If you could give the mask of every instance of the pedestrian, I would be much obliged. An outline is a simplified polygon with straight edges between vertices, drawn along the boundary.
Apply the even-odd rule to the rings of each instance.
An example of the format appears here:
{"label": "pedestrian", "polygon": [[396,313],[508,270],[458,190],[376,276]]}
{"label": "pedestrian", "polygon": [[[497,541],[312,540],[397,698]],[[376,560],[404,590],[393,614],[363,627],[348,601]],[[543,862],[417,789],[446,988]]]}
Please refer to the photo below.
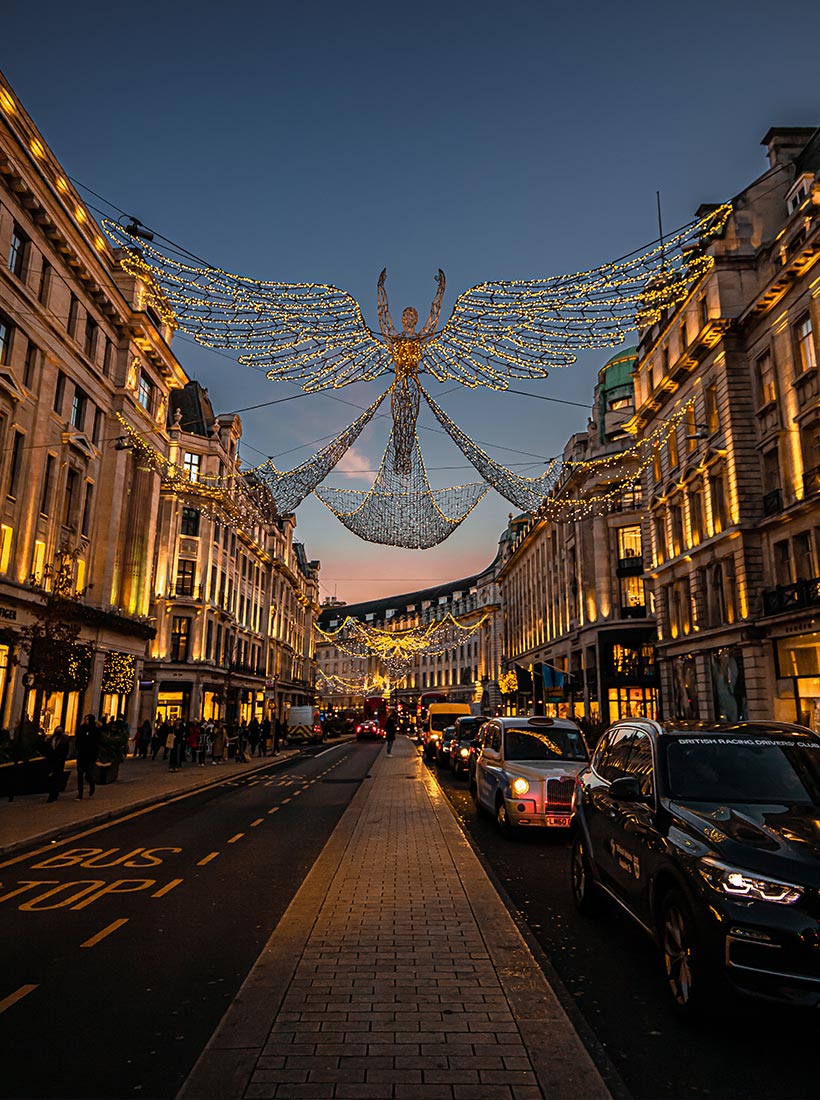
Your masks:
{"label": "pedestrian", "polygon": [[215,734],[213,742],[213,752],[212,763],[215,765],[222,764],[226,750],[226,729],[224,724],[220,723]]}
{"label": "pedestrian", "polygon": [[259,746],[261,733],[260,726],[258,719],[254,716],[249,724],[247,733],[250,752],[250,756],[259,755]]}
{"label": "pedestrian", "polygon": [[386,755],[391,755],[396,736],[397,728],[396,716],[395,711],[391,711],[388,716],[385,723]]}
{"label": "pedestrian", "polygon": [[76,797],[79,801],[83,798],[84,786],[84,780],[88,779],[89,797],[93,797],[95,790],[95,773],[96,763],[100,742],[100,731],[93,714],[88,714],[78,729],[75,738],[78,793]]}
{"label": "pedestrian", "polygon": [[267,756],[268,752],[268,747],[271,740],[272,726],[270,718],[266,716],[260,726],[260,755]]}
{"label": "pedestrian", "polygon": [[169,736],[169,746],[170,750],[169,771],[175,772],[182,767],[185,756],[185,737],[186,733],[184,724],[181,719],[177,719]]}
{"label": "pedestrian", "polygon": [[152,728],[150,719],[146,718],[139,728],[137,736],[137,751],[141,759],[146,759],[149,747],[152,742]]}
{"label": "pedestrian", "polygon": [[212,748],[213,723],[207,722],[203,724],[201,731],[198,750],[198,765],[204,768],[206,755]]}
{"label": "pedestrian", "polygon": [[274,723],[273,744],[273,755],[278,755],[280,743],[283,737],[283,726],[279,716],[276,716]]}
{"label": "pedestrian", "polygon": [[192,764],[197,762],[198,749],[201,736],[201,730],[200,723],[195,720],[189,721],[187,736],[187,747],[190,751],[190,758]]}
{"label": "pedestrian", "polygon": [[63,788],[65,771],[65,763],[68,753],[69,739],[62,726],[58,725],[46,744],[46,754],[48,769],[48,795],[47,802],[55,802]]}

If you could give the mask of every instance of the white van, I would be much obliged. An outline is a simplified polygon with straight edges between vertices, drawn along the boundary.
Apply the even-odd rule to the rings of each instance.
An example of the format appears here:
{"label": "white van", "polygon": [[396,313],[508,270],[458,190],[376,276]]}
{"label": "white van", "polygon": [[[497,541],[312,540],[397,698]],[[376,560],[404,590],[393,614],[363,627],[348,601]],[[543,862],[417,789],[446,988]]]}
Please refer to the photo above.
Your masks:
{"label": "white van", "polygon": [[323,735],[320,712],[317,707],[309,705],[307,706],[291,706],[287,716],[287,739],[290,744],[322,742]]}

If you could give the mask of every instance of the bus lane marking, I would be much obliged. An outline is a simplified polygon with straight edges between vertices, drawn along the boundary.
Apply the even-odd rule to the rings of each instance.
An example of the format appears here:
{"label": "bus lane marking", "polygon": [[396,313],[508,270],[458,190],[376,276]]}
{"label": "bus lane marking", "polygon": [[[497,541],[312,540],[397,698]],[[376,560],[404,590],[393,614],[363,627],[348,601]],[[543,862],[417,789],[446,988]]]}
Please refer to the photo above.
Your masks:
{"label": "bus lane marking", "polygon": [[219,852],[212,852],[202,859],[203,860],[198,861],[197,866],[203,866],[207,864],[214,859],[218,857]]}
{"label": "bus lane marking", "polygon": [[32,992],[38,988],[38,984],[28,984],[22,986],[12,994],[0,1001],[0,1014],[1,1014]]}
{"label": "bus lane marking", "polygon": [[169,893],[173,889],[184,881],[182,878],[178,878],[171,880],[165,885],[151,895],[152,898],[157,898],[162,897]]}
{"label": "bus lane marking", "polygon": [[226,842],[229,844],[232,844],[236,842],[244,836],[244,831],[236,834]]}
{"label": "bus lane marking", "polygon": [[81,944],[80,945],[81,948],[90,948],[95,946],[105,938],[128,922],[129,918],[122,918],[113,922],[104,928],[99,932]]}

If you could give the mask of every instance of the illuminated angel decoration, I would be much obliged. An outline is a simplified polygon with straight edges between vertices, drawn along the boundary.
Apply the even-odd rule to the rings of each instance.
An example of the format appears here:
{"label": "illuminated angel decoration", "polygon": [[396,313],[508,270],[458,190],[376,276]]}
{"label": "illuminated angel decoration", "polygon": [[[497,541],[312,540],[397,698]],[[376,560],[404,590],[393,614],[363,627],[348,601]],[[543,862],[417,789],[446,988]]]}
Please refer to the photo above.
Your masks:
{"label": "illuminated angel decoration", "polygon": [[[119,249],[121,266],[141,282],[145,304],[154,308],[166,324],[184,331],[202,345],[235,350],[239,362],[264,370],[270,380],[296,382],[308,393],[392,375],[389,389],[393,422],[389,460],[406,501],[415,463],[416,425],[422,391],[419,376],[504,390],[512,380],[545,378],[550,369],[571,364],[581,349],[603,349],[620,345],[628,331],[652,325],[687,296],[692,286],[714,266],[707,247],[724,228],[732,206],[724,203],[672,235],[618,261],[586,271],[540,279],[481,283],[459,295],[447,324],[437,329],[446,282],[441,269],[428,318],[419,332],[417,310],[404,308],[401,331],[391,321],[383,270],[377,284],[379,332],[370,330],[355,299],[333,285],[263,281],[236,275],[185,257],[173,246],[160,250],[136,224],[126,227],[106,219],[102,226]],[[334,445],[320,452],[321,460],[283,475],[273,468],[262,473],[268,483],[295,499],[314,489],[327,472],[329,456],[338,461],[345,447]],[[550,472],[538,479],[520,479],[479,456],[467,454],[488,480],[532,504],[551,486]],[[417,493],[418,503],[429,511],[430,500]],[[353,424],[343,437],[355,437]]]}

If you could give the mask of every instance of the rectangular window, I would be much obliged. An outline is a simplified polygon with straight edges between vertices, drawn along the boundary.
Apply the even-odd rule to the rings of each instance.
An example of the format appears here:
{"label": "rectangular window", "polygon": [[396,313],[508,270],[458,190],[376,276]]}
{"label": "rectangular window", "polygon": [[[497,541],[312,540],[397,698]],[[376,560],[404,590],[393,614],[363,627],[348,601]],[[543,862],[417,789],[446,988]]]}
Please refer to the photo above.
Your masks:
{"label": "rectangular window", "polygon": [[81,526],[81,534],[85,537],[89,536],[91,522],[91,518],[93,499],[93,483],[87,481],[86,486]]}
{"label": "rectangular window", "polygon": [[209,618],[206,624],[206,636],[205,659],[209,661],[212,659],[213,637],[213,621]]}
{"label": "rectangular window", "polygon": [[793,546],[794,567],[796,580],[811,580],[816,576],[813,561],[812,545],[810,532],[802,532],[794,537]]}
{"label": "rectangular window", "polygon": [[189,507],[183,507],[181,519],[181,534],[185,536],[199,536],[200,515],[199,510]]}
{"label": "rectangular window", "polygon": [[37,540],[34,545],[31,570],[31,576],[32,582],[38,584],[42,581],[46,549],[45,542]]}
{"label": "rectangular window", "polygon": [[27,347],[24,368],[24,385],[30,389],[34,386],[35,375],[39,354],[39,349],[33,342],[29,341]]}
{"label": "rectangular window", "polygon": [[690,453],[696,449],[698,437],[697,432],[697,425],[694,405],[690,405],[686,411],[685,421],[687,450]]}
{"label": "rectangular window", "polygon": [[217,602],[217,567],[213,564],[211,568],[209,592],[209,600],[214,603]]}
{"label": "rectangular window", "polygon": [[75,470],[69,469],[67,473],[65,494],[63,505],[62,525],[69,528],[73,527],[75,509],[77,504],[77,497],[79,476]]}
{"label": "rectangular window", "polygon": [[112,363],[113,350],[113,346],[110,340],[106,336],[105,340],[103,358],[103,371],[106,376],[110,376]]}
{"label": "rectangular window", "polygon": [[707,424],[707,429],[710,435],[718,431],[719,427],[719,422],[717,392],[717,388],[714,384],[707,387],[705,391],[705,401]]}
{"label": "rectangular window", "polygon": [[70,336],[76,338],[76,330],[79,313],[79,302],[76,296],[72,293],[70,296],[69,310],[67,324],[67,331]]}
{"label": "rectangular window", "polygon": [[684,545],[683,509],[678,503],[670,507],[671,536],[673,556],[679,555],[683,551]]}
{"label": "rectangular window", "polygon": [[673,427],[669,432],[667,440],[667,445],[669,465],[670,470],[676,469],[679,464],[679,459],[676,428]]}
{"label": "rectangular window", "polygon": [[725,531],[729,525],[724,476],[720,474],[710,477],[710,485],[713,523],[715,534]]}
{"label": "rectangular window", "polygon": [[[139,380],[137,396],[138,401],[147,411],[151,412],[153,407],[153,385],[150,378],[144,373],[141,373]],[[196,481],[196,478],[191,479]]]}
{"label": "rectangular window", "polygon": [[774,366],[770,350],[766,350],[762,355],[758,357],[755,364],[756,384],[757,407],[760,408],[776,400],[776,390]]}
{"label": "rectangular window", "polygon": [[70,419],[71,424],[79,431],[83,431],[85,417],[85,413],[87,398],[85,394],[80,388],[75,386]]}
{"label": "rectangular window", "polygon": [[776,583],[780,585],[789,585],[793,582],[791,563],[791,549],[790,542],[785,539],[774,544],[775,574]]}
{"label": "rectangular window", "polygon": [[794,329],[797,363],[797,373],[801,374],[807,371],[816,369],[817,361],[811,318],[806,313],[796,324]]}
{"label": "rectangular window", "polygon": [[221,663],[221,655],[222,643],[223,629],[221,624],[217,624],[215,650],[214,655],[214,659],[217,664]]}
{"label": "rectangular window", "polygon": [[707,298],[704,294],[699,300],[699,312],[701,329],[705,328],[709,321],[709,310]]}
{"label": "rectangular window", "polygon": [[5,574],[8,572],[11,556],[11,551],[13,536],[13,528],[4,524],[0,526],[0,573]]}
{"label": "rectangular window", "polygon": [[11,242],[8,261],[9,270],[17,277],[22,280],[25,274],[28,239],[15,221],[13,225]]}
{"label": "rectangular window", "polygon": [[697,546],[703,540],[705,529],[705,522],[703,492],[699,487],[691,486],[689,493],[689,507],[690,521],[693,544]]}
{"label": "rectangular window", "polygon": [[637,526],[622,527],[618,529],[617,537],[618,539],[618,554],[619,560],[640,558],[642,554],[641,527]]}
{"label": "rectangular window", "polygon": [[43,257],[38,290],[38,300],[45,305],[47,304],[50,290],[52,274],[52,266],[47,259]]}
{"label": "rectangular window", "polygon": [[62,415],[64,397],[65,389],[66,377],[62,372],[58,370],[53,407],[54,411]]}
{"label": "rectangular window", "polygon": [[103,418],[103,413],[101,409],[95,406],[92,433],[92,441],[95,445],[99,445],[101,437]]}
{"label": "rectangular window", "polygon": [[15,429],[13,435],[8,496],[16,498],[20,487],[23,459],[23,451],[25,434]]}
{"label": "rectangular window", "polygon": [[173,616],[172,621],[170,656],[172,661],[181,662],[187,660],[188,655],[191,621],[189,617],[179,616]]}
{"label": "rectangular window", "polygon": [[619,578],[620,592],[620,601],[622,612],[632,612],[636,609],[645,607],[645,592],[643,578],[636,576]]}
{"label": "rectangular window", "polygon": [[46,456],[46,461],[41,498],[40,513],[45,516],[49,516],[51,490],[54,466],[56,461],[54,456],[50,454]]}
{"label": "rectangular window", "polygon": [[192,596],[194,592],[196,565],[196,561],[186,560],[178,561],[176,588],[176,594],[183,596]]}
{"label": "rectangular window", "polygon": [[201,465],[201,455],[194,453],[184,452],[184,468],[192,482],[196,482],[199,480]]}
{"label": "rectangular window", "polygon": [[86,320],[83,345],[85,354],[92,359],[94,358],[98,327],[93,318],[87,315]]}
{"label": "rectangular window", "polygon": [[4,365],[9,362],[13,327],[10,322],[0,315],[0,365]]}
{"label": "rectangular window", "polygon": [[658,515],[653,519],[656,554],[656,564],[663,563],[666,559],[666,535],[665,520],[662,515]]}

